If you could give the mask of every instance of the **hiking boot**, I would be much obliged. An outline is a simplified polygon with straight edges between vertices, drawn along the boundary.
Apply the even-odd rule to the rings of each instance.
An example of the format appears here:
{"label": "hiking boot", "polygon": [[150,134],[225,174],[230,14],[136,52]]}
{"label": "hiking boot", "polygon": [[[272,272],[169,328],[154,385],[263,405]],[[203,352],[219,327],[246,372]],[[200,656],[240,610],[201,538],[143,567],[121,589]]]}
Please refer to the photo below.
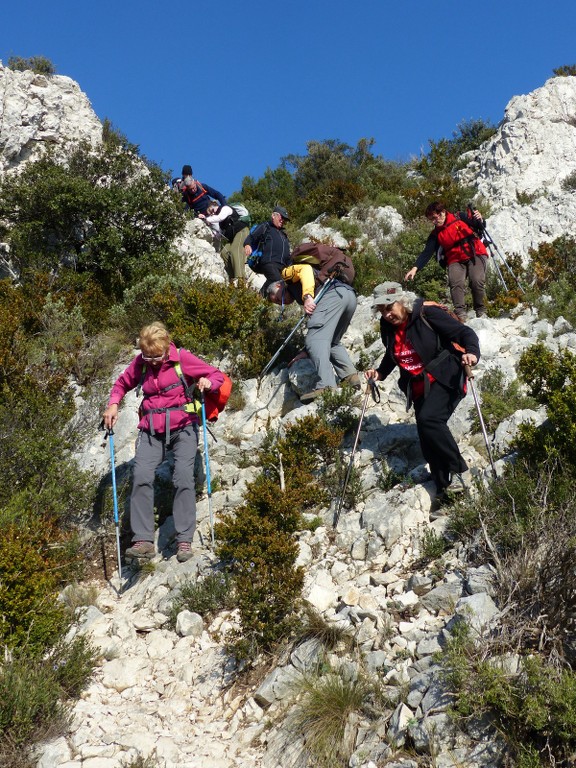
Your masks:
{"label": "hiking boot", "polygon": [[456,473],[451,476],[451,482],[448,489],[449,493],[462,493],[468,490],[468,486],[464,478],[462,473]]}
{"label": "hiking boot", "polygon": [[154,543],[147,541],[135,541],[130,548],[125,549],[125,558],[138,559],[153,559],[156,553]]}
{"label": "hiking boot", "polygon": [[318,397],[325,391],[331,388],[327,387],[323,387],[325,388],[320,388],[304,394],[300,395],[300,399],[302,403],[306,403],[311,402]]}
{"label": "hiking boot", "polygon": [[177,558],[178,562],[185,562],[189,560],[193,557],[193,553],[191,549],[191,542],[178,542],[177,549]]}
{"label": "hiking boot", "polygon": [[431,521],[447,514],[447,508],[450,504],[450,501],[445,489],[444,490],[437,492],[435,497],[431,503],[429,514]]}
{"label": "hiking boot", "polygon": [[342,385],[347,385],[352,387],[357,390],[362,390],[362,382],[360,377],[358,373],[355,373],[350,375],[343,378],[340,383]]}

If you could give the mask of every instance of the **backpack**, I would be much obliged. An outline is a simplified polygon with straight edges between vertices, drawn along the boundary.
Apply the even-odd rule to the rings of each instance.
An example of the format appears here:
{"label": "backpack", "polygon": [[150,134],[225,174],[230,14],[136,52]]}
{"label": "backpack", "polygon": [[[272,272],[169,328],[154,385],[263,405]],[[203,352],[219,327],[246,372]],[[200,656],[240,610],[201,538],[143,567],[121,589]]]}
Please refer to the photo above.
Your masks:
{"label": "backpack", "polygon": [[242,223],[244,227],[251,227],[251,216],[247,208],[241,203],[228,203],[229,207],[231,207],[238,215],[237,221]]}
{"label": "backpack", "polygon": [[[422,302],[420,313],[420,318],[425,325],[436,333],[425,316],[424,311],[425,306],[434,306],[440,308],[460,323],[463,323],[456,313],[449,309],[444,305],[438,302],[427,300]],[[458,355],[464,354],[466,350],[456,342],[451,341],[451,343],[455,353]],[[440,340],[438,339],[439,348],[441,348]]]}
{"label": "backpack", "polygon": [[353,284],[355,276],[355,269],[350,256],[337,248],[320,243],[305,242],[299,245],[292,251],[292,260],[294,264],[309,264],[313,266],[316,279],[322,284],[331,276],[349,285]]}
{"label": "backpack", "polygon": [[[466,244],[470,246],[472,253],[471,259],[473,259],[475,255],[475,249],[474,244],[475,240],[482,240],[481,233],[478,228],[483,225],[474,223],[470,223],[464,219],[469,217],[466,211],[458,211],[453,214],[457,220],[462,221],[471,230],[471,234],[464,237],[454,243],[454,246],[458,246]],[[441,268],[446,269],[447,267],[445,254],[442,246],[439,246],[436,252],[436,258],[438,263]]]}
{"label": "backpack", "polygon": [[[233,384],[231,378],[223,371],[224,381],[219,390],[212,392],[211,390],[204,393],[204,403],[206,416],[206,420],[210,422],[217,421],[219,414],[225,407],[231,393]],[[182,410],[191,413],[195,413],[201,419],[202,405],[200,399],[194,396],[195,382],[189,386],[179,361],[174,364],[174,368],[182,384],[186,396],[189,402],[182,406]],[[146,369],[145,363],[142,367],[142,372],[140,382],[135,391],[138,397],[145,377]],[[169,389],[178,385],[171,385]],[[180,349],[178,349],[178,354],[180,357]]]}
{"label": "backpack", "polygon": [[[247,259],[246,263],[253,271],[258,272],[258,267],[262,253],[262,247],[267,234],[271,226],[269,222],[267,222],[259,239],[255,249],[253,249],[251,254]],[[251,234],[261,225],[254,225],[250,227],[250,234]]]}
{"label": "backpack", "polygon": [[[250,226],[246,220],[246,216],[250,220],[250,215],[245,207],[240,204],[227,204],[230,209],[231,207],[232,212],[227,218],[220,222],[220,229],[225,238],[231,243],[237,233]],[[241,212],[243,211],[247,212],[244,214]]]}

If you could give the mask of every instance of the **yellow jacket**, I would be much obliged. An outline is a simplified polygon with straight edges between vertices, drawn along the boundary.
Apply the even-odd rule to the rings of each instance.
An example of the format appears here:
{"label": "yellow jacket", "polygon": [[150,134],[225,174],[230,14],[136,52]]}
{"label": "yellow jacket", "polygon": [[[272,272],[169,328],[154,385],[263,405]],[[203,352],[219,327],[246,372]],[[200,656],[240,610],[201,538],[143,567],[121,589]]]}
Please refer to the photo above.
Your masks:
{"label": "yellow jacket", "polygon": [[302,297],[306,295],[311,295],[313,298],[315,294],[315,280],[314,271],[311,265],[307,264],[296,264],[291,266],[287,267],[282,270],[282,277],[288,282],[296,283],[300,281],[302,290]]}

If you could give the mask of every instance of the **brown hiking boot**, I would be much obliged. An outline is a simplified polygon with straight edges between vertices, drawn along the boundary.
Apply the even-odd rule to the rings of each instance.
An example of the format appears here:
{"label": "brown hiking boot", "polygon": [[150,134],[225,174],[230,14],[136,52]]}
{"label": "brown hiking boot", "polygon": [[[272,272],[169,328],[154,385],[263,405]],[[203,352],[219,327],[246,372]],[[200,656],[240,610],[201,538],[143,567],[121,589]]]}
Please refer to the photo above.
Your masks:
{"label": "brown hiking boot", "polygon": [[135,559],[152,559],[156,553],[154,543],[147,541],[135,541],[130,548],[125,549],[125,558]]}
{"label": "brown hiking boot", "polygon": [[193,555],[190,542],[179,542],[177,546],[177,558],[178,562],[185,562],[191,559]]}
{"label": "brown hiking boot", "polygon": [[300,401],[303,403],[307,403],[311,402],[321,395],[324,391],[336,389],[332,387],[323,387],[314,390],[310,392],[300,395]]}
{"label": "brown hiking boot", "polygon": [[357,390],[362,390],[362,382],[360,377],[357,372],[342,379],[340,383],[342,385],[347,385],[352,387]]}

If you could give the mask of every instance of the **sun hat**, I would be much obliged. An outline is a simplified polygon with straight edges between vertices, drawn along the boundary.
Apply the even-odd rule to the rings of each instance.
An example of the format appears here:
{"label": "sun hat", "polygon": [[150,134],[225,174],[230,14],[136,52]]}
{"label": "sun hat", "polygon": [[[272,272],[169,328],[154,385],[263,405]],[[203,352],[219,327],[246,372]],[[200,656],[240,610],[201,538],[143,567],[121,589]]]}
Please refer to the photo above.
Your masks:
{"label": "sun hat", "polygon": [[385,282],[376,286],[373,291],[373,296],[372,307],[384,305],[390,305],[397,301],[399,301],[407,294],[401,284],[394,282]]}

